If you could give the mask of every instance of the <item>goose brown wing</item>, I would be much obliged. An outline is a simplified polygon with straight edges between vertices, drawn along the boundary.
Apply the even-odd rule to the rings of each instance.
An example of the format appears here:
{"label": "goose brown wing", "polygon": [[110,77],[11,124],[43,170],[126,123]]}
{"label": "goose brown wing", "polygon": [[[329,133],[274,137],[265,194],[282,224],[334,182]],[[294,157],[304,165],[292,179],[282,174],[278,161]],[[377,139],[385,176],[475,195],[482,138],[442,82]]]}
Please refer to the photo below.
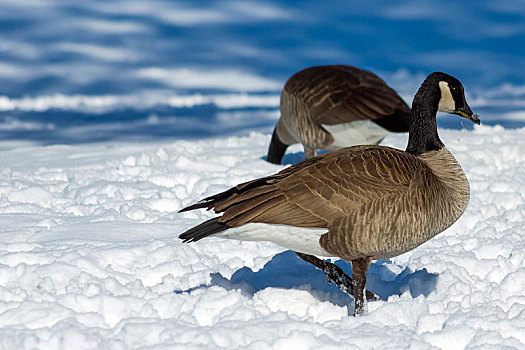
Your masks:
{"label": "goose brown wing", "polygon": [[292,225],[303,227],[326,227],[335,218],[345,216],[360,208],[363,204],[384,196],[397,195],[407,192],[414,172],[421,164],[416,158],[402,151],[387,147],[356,146],[328,153],[322,156],[316,157],[287,168],[274,175],[241,184],[229,190],[207,198],[197,204],[182,210],[207,207],[218,213],[224,213],[218,220],[233,228],[251,222]]}
{"label": "goose brown wing", "polygon": [[330,125],[368,119],[378,119],[398,113],[408,115],[410,110],[407,104],[380,78],[373,73],[350,66],[323,66],[315,67],[302,71],[291,77],[285,86],[286,91],[290,94],[302,98],[310,112],[309,114],[316,123]]}

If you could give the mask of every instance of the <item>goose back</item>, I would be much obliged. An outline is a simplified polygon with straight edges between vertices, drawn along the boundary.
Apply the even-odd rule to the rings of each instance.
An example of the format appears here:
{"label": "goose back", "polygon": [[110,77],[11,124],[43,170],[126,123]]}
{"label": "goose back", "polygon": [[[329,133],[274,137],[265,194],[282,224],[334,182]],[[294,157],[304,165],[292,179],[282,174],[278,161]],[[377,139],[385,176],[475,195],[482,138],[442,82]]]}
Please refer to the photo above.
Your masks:
{"label": "goose back", "polygon": [[[368,119],[374,120],[399,113],[404,114],[407,118],[410,113],[410,108],[383,80],[373,73],[349,65],[334,65],[330,66],[319,66],[308,68],[293,75],[287,82],[284,87],[280,103],[285,106],[289,105],[295,108],[286,108],[288,112],[295,112],[296,115],[301,114],[310,117],[312,122],[330,125]],[[401,131],[408,131],[408,119],[405,124]]]}

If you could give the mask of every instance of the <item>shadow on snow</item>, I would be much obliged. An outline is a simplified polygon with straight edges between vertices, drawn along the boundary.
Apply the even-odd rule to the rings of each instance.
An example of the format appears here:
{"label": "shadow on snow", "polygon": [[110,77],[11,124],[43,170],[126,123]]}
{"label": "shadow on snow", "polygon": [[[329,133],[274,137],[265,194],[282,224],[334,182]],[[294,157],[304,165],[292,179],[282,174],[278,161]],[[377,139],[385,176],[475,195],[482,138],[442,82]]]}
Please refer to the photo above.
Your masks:
{"label": "shadow on snow", "polygon": [[[219,286],[228,290],[237,289],[246,295],[253,296],[256,292],[270,287],[277,288],[292,289],[292,288],[309,290],[318,299],[322,301],[329,301],[337,305],[342,306],[350,304],[352,299],[349,295],[343,292],[334,284],[329,285],[323,272],[302,260],[292,251],[286,251],[276,255],[261,269],[255,272],[248,267],[244,267],[238,270],[228,279],[217,273],[211,274],[211,285]],[[400,295],[408,291],[414,298],[420,295],[428,296],[435,288],[438,278],[438,274],[430,273],[425,269],[413,271],[406,267],[400,274],[393,273],[388,267],[390,260],[379,260],[372,263],[367,274],[366,288],[375,293],[383,300],[387,300],[391,295]],[[342,260],[338,260],[334,263],[344,270],[351,277],[351,264]],[[174,291],[178,293],[187,292],[208,286],[202,285],[185,291]]]}

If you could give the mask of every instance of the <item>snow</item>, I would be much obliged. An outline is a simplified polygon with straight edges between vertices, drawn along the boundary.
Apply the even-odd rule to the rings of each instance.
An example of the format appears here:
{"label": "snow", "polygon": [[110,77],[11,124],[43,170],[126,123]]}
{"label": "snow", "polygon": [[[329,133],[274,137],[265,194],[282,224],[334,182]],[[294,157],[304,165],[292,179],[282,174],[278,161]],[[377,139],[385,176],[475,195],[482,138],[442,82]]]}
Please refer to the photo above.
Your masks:
{"label": "snow", "polygon": [[[367,287],[382,298],[368,303],[369,314],[354,319],[351,298],[327,283],[322,273],[279,246],[264,242],[242,242],[213,238],[183,245],[177,235],[214,214],[204,211],[177,213],[180,208],[243,181],[270,174],[284,168],[263,161],[270,135],[255,132],[246,136],[189,141],[132,143],[116,142],[76,145],[24,146],[0,152],[0,348],[105,348],[120,349],[146,347],[193,349],[250,348],[411,348],[424,349],[525,348],[525,162],[523,129],[482,126],[469,130],[439,130],[442,139],[464,168],[473,190],[469,207],[457,223],[433,239],[414,250],[396,258],[374,262],[369,270]],[[403,149],[406,135],[388,135],[385,144]],[[289,164],[302,160],[301,147],[294,146],[284,159]],[[338,264],[349,272],[350,264],[338,260]]]}
{"label": "snow", "polygon": [[[67,2],[56,0],[0,0],[0,305],[0,348],[86,349],[171,348],[179,349],[356,348],[434,349],[525,348],[525,197],[524,179],[525,75],[524,62],[525,14],[521,0],[507,0],[504,7],[490,0],[442,2],[380,0],[373,8],[368,2],[335,1],[329,4],[311,0],[286,2],[270,0],[188,1],[155,0],[148,2],[133,0]],[[236,184],[283,169],[264,161],[271,132],[279,115],[279,93],[287,78],[302,68],[323,64],[351,64],[373,71],[399,92],[409,104],[422,80],[432,71],[444,71],[458,77],[465,86],[468,103],[485,124],[477,127],[447,115],[438,120],[441,136],[465,170],[472,186],[472,198],[466,213],[454,226],[415,250],[394,259],[374,262],[368,274],[368,287],[382,298],[369,304],[366,317],[352,318],[352,298],[326,283],[324,275],[286,250],[270,243],[210,239],[183,245],[176,236],[213,215],[199,210],[178,215],[177,209]],[[284,159],[288,165],[303,160],[302,148],[294,145]],[[388,135],[385,144],[404,149],[406,135]],[[347,262],[336,263],[349,272]]]}

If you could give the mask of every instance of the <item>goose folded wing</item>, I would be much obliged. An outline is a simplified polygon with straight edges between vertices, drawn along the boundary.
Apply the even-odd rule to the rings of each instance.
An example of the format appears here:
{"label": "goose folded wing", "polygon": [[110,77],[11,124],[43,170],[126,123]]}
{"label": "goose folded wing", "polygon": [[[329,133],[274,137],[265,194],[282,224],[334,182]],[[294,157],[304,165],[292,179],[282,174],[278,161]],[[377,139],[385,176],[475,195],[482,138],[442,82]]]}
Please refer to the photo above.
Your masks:
{"label": "goose folded wing", "polygon": [[[368,119],[374,120],[386,117],[394,114],[399,111],[408,114],[410,110],[407,104],[400,98],[396,92],[387,85],[378,77],[369,74],[365,77],[361,77],[357,85],[354,80],[342,79],[335,75],[325,83],[330,87],[318,90],[316,96],[311,96],[309,106],[311,115],[317,123],[330,125]],[[329,95],[325,90],[330,91]]]}
{"label": "goose folded wing", "polygon": [[244,183],[216,195],[207,198],[188,209],[194,209],[198,207],[212,209],[218,213],[224,213],[218,220],[232,228],[251,222],[325,228],[335,218],[347,215],[358,209],[363,204],[385,196],[399,195],[408,191],[414,171],[422,165],[415,158],[401,151],[386,147],[355,146],[328,153],[290,167],[274,175]]}

